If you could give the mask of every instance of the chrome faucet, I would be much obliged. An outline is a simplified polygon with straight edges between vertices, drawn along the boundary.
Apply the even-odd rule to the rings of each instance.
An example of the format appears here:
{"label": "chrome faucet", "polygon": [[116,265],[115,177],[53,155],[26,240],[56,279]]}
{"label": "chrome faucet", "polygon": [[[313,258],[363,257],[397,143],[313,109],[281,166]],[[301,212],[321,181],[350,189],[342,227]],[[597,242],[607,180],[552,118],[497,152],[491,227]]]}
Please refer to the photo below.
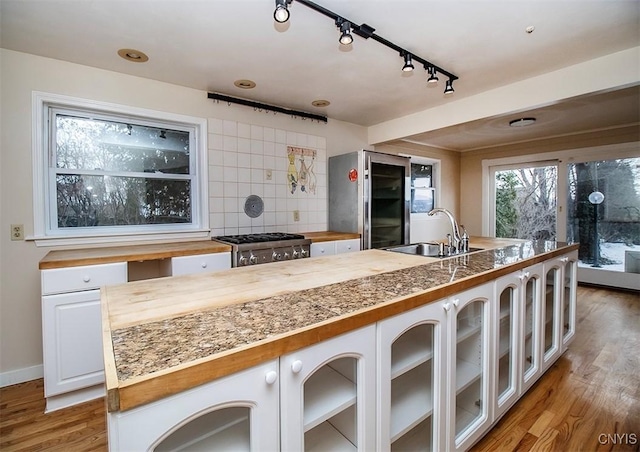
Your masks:
{"label": "chrome faucet", "polygon": [[435,208],[428,212],[428,216],[432,216],[438,213],[442,213],[446,215],[450,222],[453,234],[451,243],[449,243],[449,255],[467,251],[462,249],[463,243],[460,233],[459,229],[458,224],[453,215],[447,209],[441,208]]}

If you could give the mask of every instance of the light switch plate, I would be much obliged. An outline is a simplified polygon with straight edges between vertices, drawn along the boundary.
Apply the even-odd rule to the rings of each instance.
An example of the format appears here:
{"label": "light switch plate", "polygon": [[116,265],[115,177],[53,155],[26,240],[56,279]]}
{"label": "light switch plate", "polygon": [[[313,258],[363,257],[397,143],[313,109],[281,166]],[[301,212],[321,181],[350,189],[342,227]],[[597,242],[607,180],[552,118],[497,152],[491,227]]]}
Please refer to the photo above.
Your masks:
{"label": "light switch plate", "polygon": [[296,222],[300,221],[300,219],[299,210],[294,210],[293,213],[293,218],[294,222]]}

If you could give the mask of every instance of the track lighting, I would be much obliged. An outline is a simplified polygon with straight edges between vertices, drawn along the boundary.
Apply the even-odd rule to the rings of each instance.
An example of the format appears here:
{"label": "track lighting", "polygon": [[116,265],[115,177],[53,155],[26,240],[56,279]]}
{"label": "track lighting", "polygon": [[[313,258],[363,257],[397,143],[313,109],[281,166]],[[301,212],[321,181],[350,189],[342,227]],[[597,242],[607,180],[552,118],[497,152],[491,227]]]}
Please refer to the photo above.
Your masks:
{"label": "track lighting", "polygon": [[[428,71],[429,75],[427,82],[428,86],[434,86],[439,80],[436,74],[438,72],[444,76],[448,77],[444,93],[448,95],[454,92],[452,85],[453,81],[458,80],[457,76],[412,53],[380,36],[374,33],[376,29],[367,24],[357,24],[314,2],[309,0],[295,0],[295,1],[333,20],[341,33],[339,39],[340,45],[350,45],[353,41],[353,33],[364,39],[371,39],[399,53],[404,59],[404,64],[401,71],[408,72],[414,70],[414,60],[420,63]],[[274,18],[277,22],[282,23],[286,22],[289,18],[289,12],[288,8],[294,0],[274,0],[276,7],[274,14]]]}
{"label": "track lighting", "polygon": [[290,14],[288,10],[288,4],[292,1],[282,0],[275,0],[276,7],[274,13],[274,20],[279,23],[284,23],[288,21]]}
{"label": "track lighting", "polygon": [[435,68],[431,65],[428,69],[429,76],[427,80],[427,82],[430,86],[434,86],[438,83],[439,79],[436,75]]}
{"label": "track lighting", "polygon": [[351,26],[350,22],[340,18],[336,20],[336,24],[339,28],[341,32],[341,35],[339,39],[340,44],[345,45],[350,45],[353,41],[353,37],[350,32],[351,30]]}
{"label": "track lighting", "polygon": [[412,63],[412,57],[410,53],[404,53],[404,61],[405,61],[404,65],[402,69],[403,72],[410,72],[414,70],[414,66]]}
{"label": "track lighting", "polygon": [[452,86],[452,80],[450,79],[446,81],[446,84],[444,92],[445,95],[450,95],[454,93],[454,90]]}

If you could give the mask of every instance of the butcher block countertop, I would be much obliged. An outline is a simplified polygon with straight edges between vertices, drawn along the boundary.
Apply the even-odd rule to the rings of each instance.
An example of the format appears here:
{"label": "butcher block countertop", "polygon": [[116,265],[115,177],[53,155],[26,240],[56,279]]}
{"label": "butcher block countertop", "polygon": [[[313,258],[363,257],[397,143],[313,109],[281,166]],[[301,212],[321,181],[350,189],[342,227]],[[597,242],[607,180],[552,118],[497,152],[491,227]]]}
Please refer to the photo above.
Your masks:
{"label": "butcher block countertop", "polygon": [[578,245],[551,242],[472,238],[471,245],[486,250],[444,259],[422,257],[381,250],[372,250],[232,269],[214,273],[169,277],[104,287],[102,291],[103,338],[108,411],[122,411],[169,396],[297,350],[462,291],[531,265],[577,249]]}
{"label": "butcher block countertop", "polygon": [[[226,252],[231,251],[231,246],[213,240],[201,240],[197,241],[157,244],[149,244],[109,247],[90,248],[67,250],[58,250],[50,251],[39,263],[40,270],[121,262],[141,261],[193,255]],[[356,233],[345,233],[328,231],[300,233],[313,242],[320,242],[336,240],[356,239],[361,236]]]}

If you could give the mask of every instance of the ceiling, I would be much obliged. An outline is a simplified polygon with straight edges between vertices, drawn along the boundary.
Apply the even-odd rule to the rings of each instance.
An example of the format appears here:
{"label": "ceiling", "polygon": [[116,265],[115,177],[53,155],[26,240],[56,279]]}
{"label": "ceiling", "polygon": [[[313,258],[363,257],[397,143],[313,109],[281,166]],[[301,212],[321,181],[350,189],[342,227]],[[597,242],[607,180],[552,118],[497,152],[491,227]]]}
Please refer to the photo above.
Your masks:
{"label": "ceiling", "polygon": [[[285,25],[273,21],[274,0],[89,0],[0,0],[0,43],[3,48],[29,53],[303,111],[365,126],[369,126],[452,102],[443,92],[445,77],[441,73],[438,88],[427,88],[425,71],[417,64],[416,70],[408,74],[401,71],[403,60],[398,53],[370,39],[355,36],[352,46],[338,45],[339,32],[332,20],[295,1],[290,5],[291,18]],[[640,2],[617,0],[476,0],[472,1],[398,0],[316,0],[322,6],[357,24],[366,23],[376,29],[376,34],[458,76],[453,99],[459,99],[640,45]],[[568,100],[528,111],[519,111],[406,137],[407,141],[460,151],[640,122],[638,85]],[[131,63],[117,56],[118,49],[133,48],[148,54],[149,62]],[[523,116],[537,117],[535,128],[509,128],[508,120]],[[237,79],[250,79],[258,85],[247,91],[233,85]],[[316,99],[328,99],[332,104],[321,109],[310,104]],[[529,26],[536,27],[532,34],[524,31]]]}

